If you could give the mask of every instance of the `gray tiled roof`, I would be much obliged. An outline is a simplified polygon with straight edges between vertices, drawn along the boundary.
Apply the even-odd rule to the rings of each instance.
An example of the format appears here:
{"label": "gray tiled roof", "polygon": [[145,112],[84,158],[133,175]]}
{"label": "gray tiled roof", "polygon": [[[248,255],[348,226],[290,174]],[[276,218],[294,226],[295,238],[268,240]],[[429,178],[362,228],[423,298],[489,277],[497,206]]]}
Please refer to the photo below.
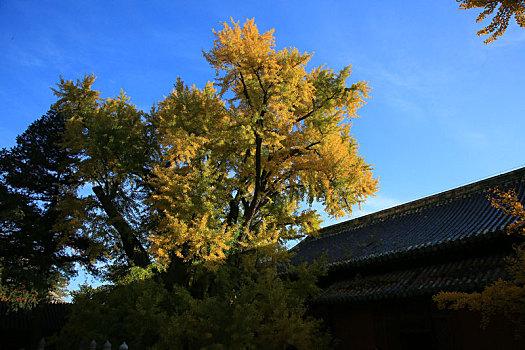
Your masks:
{"label": "gray tiled roof", "polygon": [[431,252],[448,249],[453,246],[461,245],[505,235],[504,228],[513,220],[493,207],[487,197],[489,189],[497,187],[503,190],[512,189],[516,191],[520,200],[524,203],[525,189],[525,168],[406,204],[329,227],[321,230],[319,238],[307,238],[291,250],[297,254],[292,259],[292,263],[310,262],[324,253],[331,267],[347,265],[359,266],[372,263],[385,262],[401,257],[422,255]]}
{"label": "gray tiled roof", "polygon": [[492,206],[488,198],[489,190],[497,187],[502,190],[515,190],[521,202],[525,203],[525,167],[514,171],[362,217],[322,229],[318,238],[307,238],[293,248],[292,263],[310,262],[324,254],[328,262],[329,272],[325,279],[323,293],[312,303],[338,303],[433,295],[442,290],[469,291],[480,290],[495,280],[506,277],[504,257],[511,253],[511,242],[504,229],[514,220]]}
{"label": "gray tiled roof", "polygon": [[333,303],[374,300],[409,297],[427,295],[433,295],[440,291],[460,291],[469,292],[477,290],[498,279],[506,276],[504,254],[497,254],[484,257],[473,258],[436,264],[421,266],[413,268],[371,275],[362,277],[358,276],[350,279],[337,281],[324,290],[321,296],[315,299],[315,303]]}

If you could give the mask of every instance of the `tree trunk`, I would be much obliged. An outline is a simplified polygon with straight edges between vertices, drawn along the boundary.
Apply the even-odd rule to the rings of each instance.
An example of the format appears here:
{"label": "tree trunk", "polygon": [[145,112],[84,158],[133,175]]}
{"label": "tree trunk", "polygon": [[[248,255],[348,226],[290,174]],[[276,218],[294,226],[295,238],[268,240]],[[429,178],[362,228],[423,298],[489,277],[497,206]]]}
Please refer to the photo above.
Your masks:
{"label": "tree trunk", "polygon": [[150,259],[145,249],[141,243],[137,238],[134,231],[118,210],[110,197],[105,194],[101,186],[94,186],[93,190],[104,210],[110,219],[112,225],[118,232],[120,236],[125,254],[134,265],[141,267],[145,267],[150,264]]}

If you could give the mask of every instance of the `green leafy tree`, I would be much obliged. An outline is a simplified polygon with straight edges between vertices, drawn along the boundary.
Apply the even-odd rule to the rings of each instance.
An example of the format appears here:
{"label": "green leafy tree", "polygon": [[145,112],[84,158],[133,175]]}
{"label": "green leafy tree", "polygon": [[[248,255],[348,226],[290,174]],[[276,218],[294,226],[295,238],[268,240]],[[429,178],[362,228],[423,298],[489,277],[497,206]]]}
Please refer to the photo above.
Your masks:
{"label": "green leafy tree", "polygon": [[156,160],[155,128],[150,122],[151,117],[135,108],[124,93],[114,99],[101,100],[98,92],[90,89],[95,79],[91,74],[76,84],[62,80],[55,92],[59,98],[57,104],[70,115],[66,125],[66,131],[63,146],[74,154],[75,182],[61,195],[59,205],[63,224],[61,228],[74,234],[81,234],[97,244],[91,247],[90,254],[93,258],[109,260],[113,263],[108,266],[115,268],[108,273],[118,273],[119,269],[135,266],[146,267],[153,261],[147,251],[148,245],[147,237],[151,234],[151,226],[148,199],[151,195],[152,188],[147,181],[151,174],[152,163]]}
{"label": "green leafy tree", "polygon": [[510,19],[514,16],[517,24],[521,27],[525,27],[525,0],[457,0],[460,4],[460,9],[482,8],[482,11],[475,21],[480,22],[493,13],[497,8],[497,11],[489,25],[477,32],[477,35],[489,35],[489,38],[484,41],[484,45],[494,41],[505,32],[509,24]]}
{"label": "green leafy tree", "polygon": [[[195,297],[188,289],[178,285],[168,288],[152,269],[132,268],[132,276],[113,286],[106,286],[95,289],[86,287],[76,294],[69,322],[55,341],[59,348],[68,349],[78,346],[79,338],[88,343],[93,338],[99,343],[108,339],[114,344],[126,341],[130,347],[144,349],[283,349],[293,345],[296,349],[326,349],[330,343],[330,338],[318,320],[306,315],[305,300],[319,292],[315,281],[323,264],[319,263],[308,268],[304,266],[295,268],[286,277],[277,275],[276,264],[267,265],[263,268],[258,268],[256,275],[246,270],[247,265],[221,264],[213,274],[214,288],[203,297]],[[207,274],[204,268],[195,274]]]}

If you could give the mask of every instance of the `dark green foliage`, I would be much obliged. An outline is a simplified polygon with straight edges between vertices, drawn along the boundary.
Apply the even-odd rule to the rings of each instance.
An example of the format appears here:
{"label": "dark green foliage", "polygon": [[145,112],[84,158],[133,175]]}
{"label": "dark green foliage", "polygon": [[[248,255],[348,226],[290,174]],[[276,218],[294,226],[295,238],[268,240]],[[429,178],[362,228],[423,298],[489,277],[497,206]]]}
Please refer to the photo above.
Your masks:
{"label": "dark green foliage", "polygon": [[65,116],[53,107],[49,112],[31,125],[24,133],[17,137],[16,145],[10,149],[1,149],[0,154],[0,288],[1,297],[17,306],[28,306],[39,301],[47,300],[51,291],[58,293],[71,275],[74,262],[82,261],[83,257],[65,245],[81,250],[87,248],[87,240],[77,237],[70,237],[54,229],[60,214],[56,211],[57,197],[63,186],[70,185],[71,179],[71,155],[59,146],[65,123]]}
{"label": "dark green foliage", "polygon": [[133,282],[129,279],[122,284],[95,289],[85,288],[76,295],[72,313],[68,324],[56,340],[59,348],[68,349],[78,346],[79,339],[103,341],[108,338],[112,344],[126,341],[130,348],[139,349],[285,349],[292,344],[298,349],[326,349],[331,338],[322,331],[321,322],[306,315],[305,302],[320,291],[316,285],[321,263],[308,268],[304,266],[297,268],[285,275],[279,275],[275,266],[258,267],[257,271],[246,268],[252,265],[244,261],[241,265],[225,264],[213,272],[201,267],[195,267],[194,278],[189,289],[173,284],[168,289],[158,275],[137,267],[130,273],[138,279]]}

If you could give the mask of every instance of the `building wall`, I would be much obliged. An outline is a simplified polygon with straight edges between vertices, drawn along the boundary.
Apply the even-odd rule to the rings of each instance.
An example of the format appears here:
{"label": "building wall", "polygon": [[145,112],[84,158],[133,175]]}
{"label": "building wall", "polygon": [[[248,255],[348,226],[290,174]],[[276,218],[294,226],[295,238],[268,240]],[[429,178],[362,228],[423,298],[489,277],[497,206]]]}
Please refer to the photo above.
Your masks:
{"label": "building wall", "polygon": [[[38,344],[42,337],[49,337],[59,330],[65,323],[68,305],[61,303],[40,305],[30,310],[25,310],[9,311],[5,302],[0,303],[0,350],[18,350],[22,348],[28,349],[36,349]],[[49,344],[46,349],[54,349]]]}
{"label": "building wall", "polygon": [[495,318],[485,331],[480,328],[481,317],[478,312],[439,310],[429,298],[421,299],[383,301],[379,302],[342,305],[320,305],[313,308],[313,312],[317,317],[322,317],[336,340],[335,349],[368,350],[410,350],[414,349],[448,350],[452,349],[463,350],[481,350],[485,349],[512,350],[525,350],[525,337],[520,340],[515,339],[511,324],[502,318]]}

